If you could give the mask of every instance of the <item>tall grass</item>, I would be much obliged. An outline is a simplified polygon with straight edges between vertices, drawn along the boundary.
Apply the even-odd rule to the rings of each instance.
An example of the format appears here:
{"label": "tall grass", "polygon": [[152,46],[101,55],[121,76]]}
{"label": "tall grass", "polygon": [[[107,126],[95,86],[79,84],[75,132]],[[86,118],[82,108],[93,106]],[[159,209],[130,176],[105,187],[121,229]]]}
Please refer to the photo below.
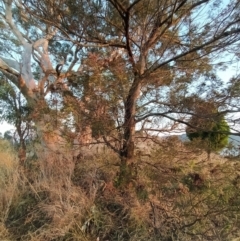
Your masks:
{"label": "tall grass", "polygon": [[[203,240],[227,240],[231,241],[240,236],[238,229],[239,225],[240,196],[239,192],[240,184],[240,163],[225,160],[213,155],[211,163],[206,162],[206,155],[201,155],[193,149],[182,146],[178,143],[174,144],[172,140],[167,140],[154,147],[149,155],[137,155],[133,164],[136,169],[136,174],[126,188],[116,186],[119,167],[119,161],[117,156],[109,150],[98,151],[91,156],[86,155],[76,161],[66,152],[65,154],[40,151],[36,160],[28,159],[24,169],[18,168],[15,154],[10,150],[4,149],[11,157],[12,163],[2,164],[1,187],[1,213],[0,240],[49,241],[107,241],[171,241],[184,240],[188,241]],[[214,161],[215,156],[218,160]]]}

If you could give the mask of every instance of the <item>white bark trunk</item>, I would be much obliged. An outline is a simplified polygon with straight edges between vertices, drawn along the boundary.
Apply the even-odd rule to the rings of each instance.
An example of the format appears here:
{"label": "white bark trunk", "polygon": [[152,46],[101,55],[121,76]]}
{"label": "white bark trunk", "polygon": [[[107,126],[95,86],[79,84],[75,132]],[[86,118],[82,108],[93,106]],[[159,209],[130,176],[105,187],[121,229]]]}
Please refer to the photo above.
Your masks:
{"label": "white bark trunk", "polygon": [[[47,82],[54,83],[57,79],[54,75],[55,71],[52,66],[48,51],[48,42],[56,33],[57,29],[53,27],[48,29],[48,33],[45,38],[42,38],[31,43],[29,41],[21,31],[14,22],[12,12],[13,4],[13,0],[4,0],[5,8],[5,21],[8,26],[17,39],[19,44],[22,46],[22,55],[21,64],[13,60],[5,59],[0,57],[0,69],[12,83],[14,83],[25,97],[28,103],[32,108],[34,110],[31,117],[35,124],[37,129],[37,133],[41,142],[41,147],[44,153],[53,153],[63,155],[67,153],[67,144],[57,126],[54,125],[50,114],[41,115],[40,113],[48,109],[47,103],[43,100],[46,94],[46,88],[44,83]],[[43,74],[42,78],[38,80],[38,87],[37,82],[34,78],[32,70],[32,55],[39,64]]]}
{"label": "white bark trunk", "polygon": [[30,90],[32,90],[36,88],[36,84],[33,78],[33,76],[31,68],[31,62],[32,48],[32,44],[26,43],[25,43],[23,47],[24,48],[22,56],[21,72],[21,76],[23,80],[24,80],[26,85],[29,89]]}

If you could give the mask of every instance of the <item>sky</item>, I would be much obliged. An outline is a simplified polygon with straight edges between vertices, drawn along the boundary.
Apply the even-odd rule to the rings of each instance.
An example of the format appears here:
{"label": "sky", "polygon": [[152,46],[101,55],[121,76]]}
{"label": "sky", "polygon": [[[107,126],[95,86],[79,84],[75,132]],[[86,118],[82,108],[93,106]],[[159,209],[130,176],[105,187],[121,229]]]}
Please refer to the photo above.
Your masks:
{"label": "sky", "polygon": [[0,132],[2,135],[8,130],[14,130],[14,126],[11,125],[5,122],[1,122],[3,123],[0,123]]}

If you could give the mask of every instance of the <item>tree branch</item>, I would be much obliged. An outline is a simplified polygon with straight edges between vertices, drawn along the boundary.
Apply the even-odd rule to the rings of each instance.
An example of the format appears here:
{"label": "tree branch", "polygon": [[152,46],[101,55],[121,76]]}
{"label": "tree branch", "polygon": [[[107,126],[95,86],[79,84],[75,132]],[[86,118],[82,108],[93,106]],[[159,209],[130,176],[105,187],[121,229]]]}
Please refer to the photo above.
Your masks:
{"label": "tree branch", "polygon": [[0,57],[0,70],[8,73],[15,76],[17,78],[20,74],[20,70],[19,72],[15,70],[17,68],[12,67],[14,68],[10,67],[6,62],[8,61],[5,62],[3,59],[5,58]]}
{"label": "tree branch", "polygon": [[[169,114],[176,113],[178,112],[166,112],[164,113],[152,113],[145,115],[145,118],[150,117],[159,116],[164,117],[173,121],[183,124],[196,130],[203,131],[204,131],[204,129],[190,124],[186,121],[176,118],[173,117],[168,115]],[[240,132],[238,133],[229,132],[217,131],[211,131],[215,133],[226,134],[238,136],[240,136]],[[192,115],[198,116],[199,115],[192,113],[188,113]],[[142,118],[140,119],[139,119],[135,122],[138,122],[144,119]],[[209,132],[211,132],[210,130]]]}
{"label": "tree branch", "polygon": [[6,22],[7,22],[9,26],[12,30],[14,34],[23,45],[26,44],[26,40],[24,38],[22,34],[17,28],[13,22],[12,17],[12,2],[14,1],[10,0],[6,0],[5,2],[4,0],[5,6],[5,16]]}
{"label": "tree branch", "polygon": [[[154,67],[147,69],[143,75],[144,78],[148,76],[155,71],[165,65],[173,61],[175,61],[191,53],[195,52],[204,48],[210,45],[211,44],[216,42],[222,39],[233,36],[235,34],[239,34],[240,32],[240,28],[236,28],[238,29],[233,29],[229,31],[224,32],[208,41],[187,51],[183,53],[177,55],[161,63]],[[234,40],[233,42],[235,42],[240,39],[240,36],[239,39]],[[227,44],[228,43],[224,43],[225,47]],[[223,43],[221,46],[223,47]],[[215,51],[219,49],[217,47],[217,49]]]}
{"label": "tree branch", "polygon": [[116,0],[108,0],[115,8],[118,12],[122,19],[124,19],[125,15],[124,17],[124,13],[126,12],[126,9]]}
{"label": "tree branch", "polygon": [[104,136],[102,136],[104,141],[106,145],[116,153],[120,154],[120,151],[116,148],[107,140],[106,136],[102,135]]}
{"label": "tree branch", "polygon": [[135,0],[127,9],[127,10],[129,13],[131,9],[137,4],[141,1],[143,0]]}
{"label": "tree branch", "polygon": [[194,116],[197,116],[201,118],[206,118],[215,117],[221,115],[225,115],[229,113],[239,113],[240,111],[240,109],[236,110],[231,110],[221,111],[217,113],[209,114],[204,114],[200,115],[193,112],[185,111],[168,111],[161,113],[156,113],[158,112],[152,113],[151,113],[144,115],[141,117],[136,117],[136,122],[140,122],[149,117],[160,116],[168,114],[182,114]]}

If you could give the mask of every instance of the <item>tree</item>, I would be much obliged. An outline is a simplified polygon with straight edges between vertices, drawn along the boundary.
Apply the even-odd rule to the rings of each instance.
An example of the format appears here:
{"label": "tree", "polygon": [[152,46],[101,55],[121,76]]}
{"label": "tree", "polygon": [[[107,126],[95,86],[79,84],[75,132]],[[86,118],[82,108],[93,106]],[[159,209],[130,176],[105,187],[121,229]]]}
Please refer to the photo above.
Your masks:
{"label": "tree", "polygon": [[[215,59],[223,54],[233,52],[240,39],[239,16],[239,0],[232,1],[227,4],[212,0],[196,0],[192,1],[184,0],[151,0],[147,2],[143,0],[127,1],[118,0],[90,1],[70,1],[66,0],[58,1],[18,1],[4,0],[1,6],[1,22],[2,28],[1,39],[4,47],[1,52],[0,67],[1,72],[16,86],[25,98],[31,112],[30,116],[35,125],[43,146],[49,149],[60,135],[62,139],[61,128],[65,118],[70,117],[76,132],[74,136],[81,139],[78,143],[86,144],[91,141],[93,124],[100,115],[102,120],[109,120],[103,123],[115,123],[113,127],[109,128],[112,124],[101,125],[101,130],[100,134],[107,145],[119,154],[121,161],[120,165],[122,176],[131,171],[131,164],[134,160],[134,150],[136,139],[136,126],[147,131],[161,131],[158,122],[164,127],[168,118],[171,122],[171,126],[178,126],[178,123],[185,123],[186,115],[194,114],[190,107],[185,105],[185,99],[193,96],[189,90],[200,79],[204,76],[209,80],[211,87],[219,82],[215,77],[215,70],[218,66],[222,67],[222,59]],[[207,92],[208,96],[215,94],[215,102],[219,97],[220,90],[212,88],[215,92]],[[56,72],[55,67],[59,62],[63,62],[62,72]],[[232,109],[226,108],[222,111],[232,111]],[[69,122],[66,127],[72,131]],[[209,90],[209,85],[201,89]],[[47,137],[50,130],[52,138]]]}
{"label": "tree", "polygon": [[219,113],[212,103],[203,102],[198,106],[197,106],[195,115],[192,116],[186,129],[187,136],[191,141],[196,140],[200,140],[201,147],[208,153],[208,159],[210,159],[210,155],[212,151],[219,151],[225,147],[228,143],[228,138],[230,129],[228,124],[225,119],[223,114]]}
{"label": "tree", "polygon": [[12,131],[6,131],[4,134],[4,139],[5,139],[11,142],[13,141],[13,136],[11,132]]}
{"label": "tree", "polygon": [[1,86],[0,95],[0,116],[1,120],[7,121],[7,122],[12,124],[16,128],[16,132],[13,134],[8,131],[4,132],[4,138],[13,141],[18,150],[19,157],[20,163],[24,163],[26,156],[26,139],[28,136],[31,125],[29,117],[29,110],[23,97],[19,91],[9,82],[4,77],[0,82]]}

